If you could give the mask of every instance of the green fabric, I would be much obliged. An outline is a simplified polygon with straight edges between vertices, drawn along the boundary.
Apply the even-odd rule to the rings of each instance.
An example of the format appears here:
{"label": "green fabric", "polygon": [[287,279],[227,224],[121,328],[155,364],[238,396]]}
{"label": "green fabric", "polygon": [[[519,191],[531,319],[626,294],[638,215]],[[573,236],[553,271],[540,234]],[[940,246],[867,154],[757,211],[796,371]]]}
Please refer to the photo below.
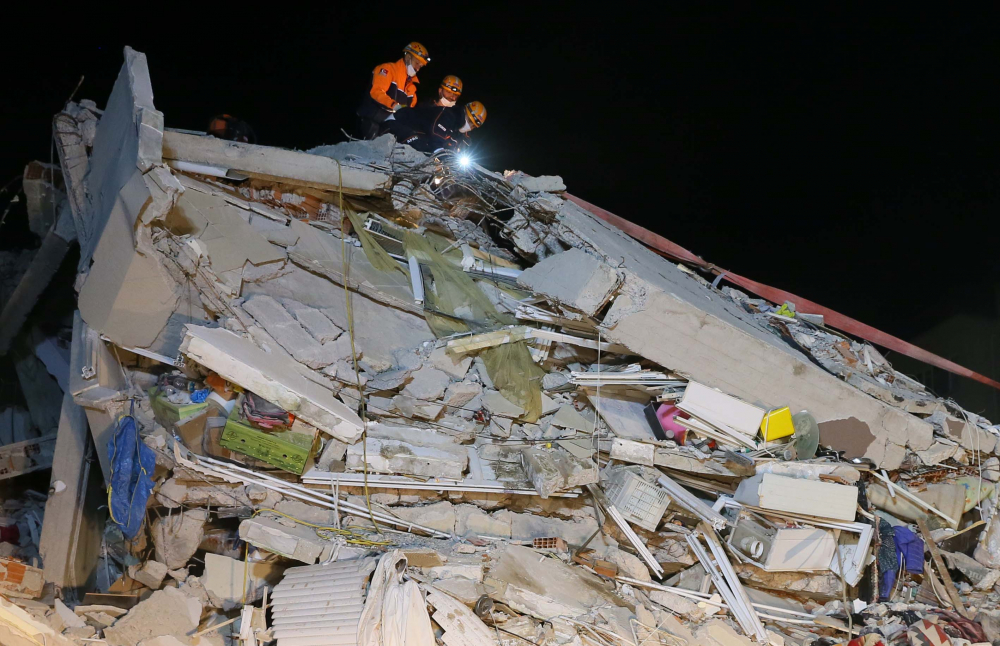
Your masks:
{"label": "green fabric", "polygon": [[[428,323],[437,336],[441,337],[457,333],[472,331],[477,333],[491,330],[503,325],[514,324],[514,319],[498,313],[493,304],[468,274],[445,258],[431,241],[436,235],[429,233],[422,235],[412,231],[405,231],[403,242],[407,253],[414,256],[420,264],[428,268],[433,279],[431,286],[425,284],[425,304],[432,312],[427,313]],[[436,315],[434,311],[439,312],[447,316]]]}
{"label": "green fabric", "polygon": [[344,210],[351,223],[355,233],[361,241],[363,250],[370,264],[377,270],[384,272],[399,271],[409,278],[409,272],[404,266],[389,255],[364,227],[364,223],[366,218],[345,206]]}
{"label": "green fabric", "polygon": [[505,398],[525,409],[525,413],[521,419],[526,422],[533,423],[541,416],[541,380],[546,372],[532,360],[526,340],[485,349],[480,352],[480,356],[483,360],[492,381]]}
{"label": "green fabric", "polygon": [[[408,230],[404,235],[404,245],[408,254],[414,255],[420,264],[428,268],[433,279],[432,285],[425,284],[425,317],[435,336],[443,337],[466,332],[482,333],[516,323],[512,317],[500,313],[471,277],[456,264],[460,259],[460,252],[454,253],[456,262],[452,262],[441,252],[450,245],[447,240],[429,232],[423,235]],[[483,350],[480,355],[494,384],[504,397],[525,409],[524,422],[535,422],[541,414],[541,379],[545,372],[532,359],[526,343],[522,341]]]}

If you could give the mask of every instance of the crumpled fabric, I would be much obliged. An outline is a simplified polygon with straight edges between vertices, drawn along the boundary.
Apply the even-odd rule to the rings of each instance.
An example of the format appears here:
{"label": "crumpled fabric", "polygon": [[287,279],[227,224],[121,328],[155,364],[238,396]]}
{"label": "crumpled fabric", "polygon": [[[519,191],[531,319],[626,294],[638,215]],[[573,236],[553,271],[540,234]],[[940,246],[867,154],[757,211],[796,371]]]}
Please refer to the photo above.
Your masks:
{"label": "crumpled fabric", "polygon": [[846,643],[846,646],[885,646],[884,636],[877,632],[872,632],[853,639]]}
{"label": "crumpled fabric", "polygon": [[951,641],[939,625],[927,619],[922,619],[909,627],[907,631],[907,636],[911,646],[951,646]]}
{"label": "crumpled fabric", "polygon": [[924,562],[924,541],[906,526],[898,526],[893,529],[897,561],[900,555],[903,557],[907,571],[916,574],[922,574]]}
{"label": "crumpled fabric", "polygon": [[137,535],[145,519],[147,502],[154,486],[151,476],[155,468],[155,453],[143,443],[139,434],[135,418],[129,415],[119,417],[115,432],[106,447],[111,469],[110,483],[108,490],[108,501],[111,518],[119,526],[125,538],[132,539]]}
{"label": "crumpled fabric", "polygon": [[924,541],[906,526],[891,527],[885,520],[880,520],[879,530],[882,543],[878,553],[880,578],[880,598],[884,600],[889,598],[896,581],[901,563],[905,564],[906,571],[915,574],[922,574],[924,562]]}
{"label": "crumpled fabric", "polygon": [[989,640],[983,627],[979,622],[969,620],[952,611],[940,609],[931,612],[941,617],[941,620],[945,622],[945,632],[954,636],[958,636],[968,640],[973,643],[977,643],[988,642]]}
{"label": "crumpled fabric", "polygon": [[375,571],[358,626],[358,646],[437,646],[423,596],[418,585],[412,580],[403,581],[403,575],[407,562],[406,557],[398,550],[394,550],[381,558]]}
{"label": "crumpled fabric", "polygon": [[887,521],[879,518],[879,531],[880,543],[877,556],[879,579],[879,589],[880,599],[884,600],[888,598],[895,583],[899,566],[899,558],[896,551],[893,528]]}

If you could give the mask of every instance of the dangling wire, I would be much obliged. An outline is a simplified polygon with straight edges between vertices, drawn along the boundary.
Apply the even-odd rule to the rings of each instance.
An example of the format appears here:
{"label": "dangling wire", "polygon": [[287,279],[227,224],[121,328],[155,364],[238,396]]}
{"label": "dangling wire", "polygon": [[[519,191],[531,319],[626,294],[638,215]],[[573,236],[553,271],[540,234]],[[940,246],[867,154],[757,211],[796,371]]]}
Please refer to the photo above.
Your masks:
{"label": "dangling wire", "polygon": [[367,441],[367,417],[365,395],[361,381],[355,345],[354,321],[350,293],[348,287],[350,266],[348,259],[345,235],[345,228],[346,214],[343,201],[342,165],[337,160],[339,181],[339,206],[341,218],[341,237],[342,267],[343,285],[345,294],[346,312],[351,349],[352,361],[356,379],[356,384],[359,395],[359,410],[363,425],[363,430],[361,438],[363,453],[364,492],[366,504],[370,518],[377,532],[381,533],[381,529],[375,519],[371,504],[368,482]]}

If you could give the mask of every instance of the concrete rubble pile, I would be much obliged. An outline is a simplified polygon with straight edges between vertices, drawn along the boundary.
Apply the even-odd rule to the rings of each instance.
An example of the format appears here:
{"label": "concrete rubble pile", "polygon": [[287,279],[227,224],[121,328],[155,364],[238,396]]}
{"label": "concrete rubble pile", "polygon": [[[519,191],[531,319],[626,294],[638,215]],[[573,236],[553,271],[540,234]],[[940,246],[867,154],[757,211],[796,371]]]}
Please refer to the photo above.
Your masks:
{"label": "concrete rubble pile", "polygon": [[[5,431],[5,447],[50,437],[54,449],[23,471],[52,468],[49,494],[6,501],[0,523],[0,644],[256,644],[465,645],[774,644],[979,643],[1000,640],[999,428],[896,371],[873,346],[844,337],[814,318],[709,282],[695,270],[666,260],[598,217],[557,178],[460,166],[451,155],[425,156],[384,137],[303,152],[230,142],[167,127],[155,107],[145,56],[126,47],[125,64],[103,112],[90,102],[69,105],[54,120],[60,166],[38,169],[33,200],[51,202],[44,238],[70,230],[80,250],[77,308],[56,340],[22,324],[46,284],[31,272],[45,247],[23,264],[15,296],[5,302],[0,332],[32,367],[23,379],[52,380]],[[7,518],[20,538],[5,539]]]}

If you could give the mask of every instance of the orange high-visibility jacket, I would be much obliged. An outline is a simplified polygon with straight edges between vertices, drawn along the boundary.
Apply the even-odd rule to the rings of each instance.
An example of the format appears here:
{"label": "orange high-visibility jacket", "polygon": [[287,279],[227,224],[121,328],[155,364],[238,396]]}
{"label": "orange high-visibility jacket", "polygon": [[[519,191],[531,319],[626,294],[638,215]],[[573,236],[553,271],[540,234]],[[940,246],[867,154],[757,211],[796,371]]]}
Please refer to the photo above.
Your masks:
{"label": "orange high-visibility jacket", "polygon": [[408,77],[405,60],[401,59],[397,61],[380,65],[374,69],[370,97],[390,111],[397,103],[409,107],[415,106],[417,102],[416,92],[419,81],[417,77]]}

